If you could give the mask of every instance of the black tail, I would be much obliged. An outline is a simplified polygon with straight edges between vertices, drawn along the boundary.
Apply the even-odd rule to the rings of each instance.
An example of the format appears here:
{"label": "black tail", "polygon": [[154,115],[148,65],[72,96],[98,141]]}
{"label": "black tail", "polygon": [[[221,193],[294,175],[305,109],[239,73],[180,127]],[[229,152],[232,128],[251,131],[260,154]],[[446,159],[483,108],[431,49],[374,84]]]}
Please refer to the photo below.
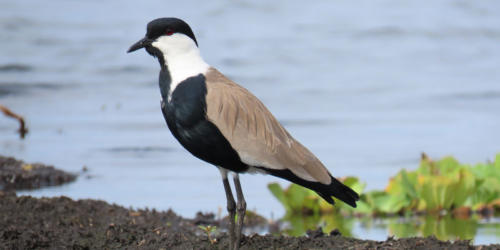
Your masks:
{"label": "black tail", "polygon": [[340,182],[336,179],[330,175],[331,179],[331,183],[327,185],[317,182],[313,182],[305,180],[300,178],[294,174],[289,170],[277,170],[264,168],[260,168],[274,176],[280,177],[302,186],[310,189],[314,191],[324,199],[324,200],[333,205],[335,203],[331,196],[333,196],[339,199],[352,207],[356,207],[356,201],[359,200],[359,195],[349,187]]}
{"label": "black tail", "polygon": [[315,191],[324,199],[328,202],[333,205],[335,201],[330,197],[333,196],[344,202],[349,205],[355,208],[357,203],[355,202],[359,200],[359,196],[356,192],[333,177],[331,177],[333,182],[329,185],[319,184],[322,186],[318,189],[312,189]]}

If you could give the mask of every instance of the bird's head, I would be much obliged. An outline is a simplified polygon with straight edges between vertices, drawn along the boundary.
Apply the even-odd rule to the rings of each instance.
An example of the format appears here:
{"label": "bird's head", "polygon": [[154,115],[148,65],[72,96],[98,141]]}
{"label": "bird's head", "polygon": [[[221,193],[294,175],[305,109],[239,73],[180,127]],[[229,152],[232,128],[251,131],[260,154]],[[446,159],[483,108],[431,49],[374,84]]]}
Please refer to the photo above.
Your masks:
{"label": "bird's head", "polygon": [[151,55],[158,58],[162,66],[168,64],[169,58],[173,59],[193,51],[198,51],[198,45],[195,37],[191,29],[187,23],[180,19],[176,18],[158,18],[148,23],[146,36],[131,46],[127,52],[129,53],[144,48]]}

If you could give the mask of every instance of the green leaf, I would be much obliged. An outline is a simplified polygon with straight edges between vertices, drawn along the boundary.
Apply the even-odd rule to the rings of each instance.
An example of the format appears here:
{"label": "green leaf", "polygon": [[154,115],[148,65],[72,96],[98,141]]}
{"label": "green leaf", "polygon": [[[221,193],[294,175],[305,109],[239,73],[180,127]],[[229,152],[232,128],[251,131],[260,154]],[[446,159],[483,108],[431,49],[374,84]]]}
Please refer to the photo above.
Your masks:
{"label": "green leaf", "polygon": [[269,185],[268,183],[268,188],[274,196],[274,197],[278,199],[288,212],[290,210],[290,206],[288,204],[287,199],[283,190],[281,187],[278,183],[270,183]]}
{"label": "green leaf", "polygon": [[439,170],[441,176],[442,175],[446,175],[452,173],[453,173],[459,170],[459,165],[458,161],[454,158],[450,156],[446,157],[445,157],[436,162],[437,169]]}
{"label": "green leaf", "polygon": [[343,185],[344,184],[352,189],[359,194],[361,194],[363,191],[366,185],[366,184],[360,182],[358,178],[356,177],[348,177],[343,181]]}
{"label": "green leaf", "polygon": [[426,176],[423,176],[423,177],[419,192],[419,195],[421,198],[420,202],[424,203],[423,209],[426,210],[433,210],[437,208],[437,200],[434,186],[432,185],[432,181],[430,181],[430,177]]}
{"label": "green leaf", "polygon": [[285,192],[287,197],[288,203],[291,208],[294,212],[301,212],[304,208],[303,204],[310,204],[305,202],[306,198],[309,194],[309,192],[304,188],[298,185],[294,184],[292,184]]}
{"label": "green leaf", "polygon": [[401,173],[401,186],[403,187],[404,193],[413,199],[418,197],[415,189],[416,179],[416,175],[415,173],[411,173],[411,174],[413,178],[410,180],[409,176],[405,170],[404,169]]}
{"label": "green leaf", "polygon": [[381,212],[388,213],[396,213],[400,211],[404,207],[408,205],[409,201],[404,195],[388,195],[386,196],[377,200],[380,204],[379,208]]}
{"label": "green leaf", "polygon": [[455,199],[453,203],[454,207],[459,207],[464,206],[467,199],[474,191],[475,187],[475,178],[473,174],[467,169],[464,168],[459,171],[458,176],[459,181],[458,182],[456,186],[455,193]]}
{"label": "green leaf", "polygon": [[440,209],[450,210],[452,206],[455,199],[455,191],[457,187],[458,183],[457,181],[447,178],[443,178],[442,182],[434,186],[437,186],[440,198],[439,201],[438,205]]}
{"label": "green leaf", "polygon": [[362,200],[356,202],[357,206],[353,211],[356,213],[363,214],[371,214],[373,209],[364,201]]}

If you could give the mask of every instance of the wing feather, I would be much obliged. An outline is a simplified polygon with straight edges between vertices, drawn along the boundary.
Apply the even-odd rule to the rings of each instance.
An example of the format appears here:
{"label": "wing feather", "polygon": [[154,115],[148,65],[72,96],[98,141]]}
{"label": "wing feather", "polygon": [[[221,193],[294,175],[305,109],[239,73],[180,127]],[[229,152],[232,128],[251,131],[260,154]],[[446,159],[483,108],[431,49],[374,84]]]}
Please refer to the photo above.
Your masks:
{"label": "wing feather", "polygon": [[247,90],[227,78],[212,67],[206,74],[207,92],[206,100],[207,106],[207,118],[214,123],[236,151],[243,162],[251,166],[262,167],[275,170],[289,170],[299,177],[309,181],[319,182],[327,185],[331,183],[331,178],[329,172],[319,160],[306,148],[293,138],[261,102]]}

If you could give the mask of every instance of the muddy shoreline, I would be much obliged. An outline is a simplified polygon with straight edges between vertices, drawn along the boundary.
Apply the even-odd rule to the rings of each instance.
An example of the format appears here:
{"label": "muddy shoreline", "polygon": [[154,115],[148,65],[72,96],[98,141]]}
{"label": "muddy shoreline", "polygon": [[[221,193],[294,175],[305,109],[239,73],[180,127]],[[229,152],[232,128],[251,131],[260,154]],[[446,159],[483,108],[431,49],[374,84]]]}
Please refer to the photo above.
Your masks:
{"label": "muddy shoreline", "polygon": [[74,174],[65,172],[50,166],[39,163],[26,163],[20,160],[18,160],[12,157],[8,157],[0,156],[0,190],[20,190],[37,189],[43,187],[61,185],[75,180],[77,176]]}
{"label": "muddy shoreline", "polygon": [[[0,157],[0,176],[2,180],[0,191],[0,249],[169,249],[227,249],[229,245],[229,237],[225,230],[227,223],[224,219],[218,219],[212,214],[197,214],[194,219],[183,218],[171,210],[163,211],[144,209],[134,210],[97,200],[73,200],[67,197],[37,198],[16,195],[15,189],[29,189],[52,185],[57,185],[74,180],[76,176],[42,164],[27,164],[12,158]],[[443,242],[433,237],[396,239],[390,238],[385,241],[362,240],[343,236],[334,230],[330,235],[324,234],[320,231],[309,231],[306,236],[296,237],[286,236],[282,234],[266,235],[251,234],[243,237],[241,249],[499,249],[500,245],[473,245],[468,241]],[[247,216],[255,220],[246,222],[246,225],[256,225],[268,222],[257,216]],[[208,225],[217,227],[208,234],[200,227]]]}
{"label": "muddy shoreline", "polygon": [[[124,248],[139,249],[227,249],[229,242],[229,238],[224,229],[223,223],[212,222],[220,226],[211,234],[211,241],[199,226],[207,222],[198,218],[192,219],[181,218],[174,211],[138,210],[131,210],[115,205],[111,205],[103,201],[91,200],[81,200],[75,201],[67,197],[45,198],[35,198],[28,196],[18,196],[13,192],[2,192],[0,194],[0,249],[120,249]],[[471,246],[469,241],[443,242],[432,237],[424,238],[389,239],[385,241],[362,240],[336,235],[328,235],[317,232],[310,232],[308,236],[297,237],[264,235],[254,234],[243,238],[241,249],[402,249],[498,249],[500,245],[478,246]]]}

